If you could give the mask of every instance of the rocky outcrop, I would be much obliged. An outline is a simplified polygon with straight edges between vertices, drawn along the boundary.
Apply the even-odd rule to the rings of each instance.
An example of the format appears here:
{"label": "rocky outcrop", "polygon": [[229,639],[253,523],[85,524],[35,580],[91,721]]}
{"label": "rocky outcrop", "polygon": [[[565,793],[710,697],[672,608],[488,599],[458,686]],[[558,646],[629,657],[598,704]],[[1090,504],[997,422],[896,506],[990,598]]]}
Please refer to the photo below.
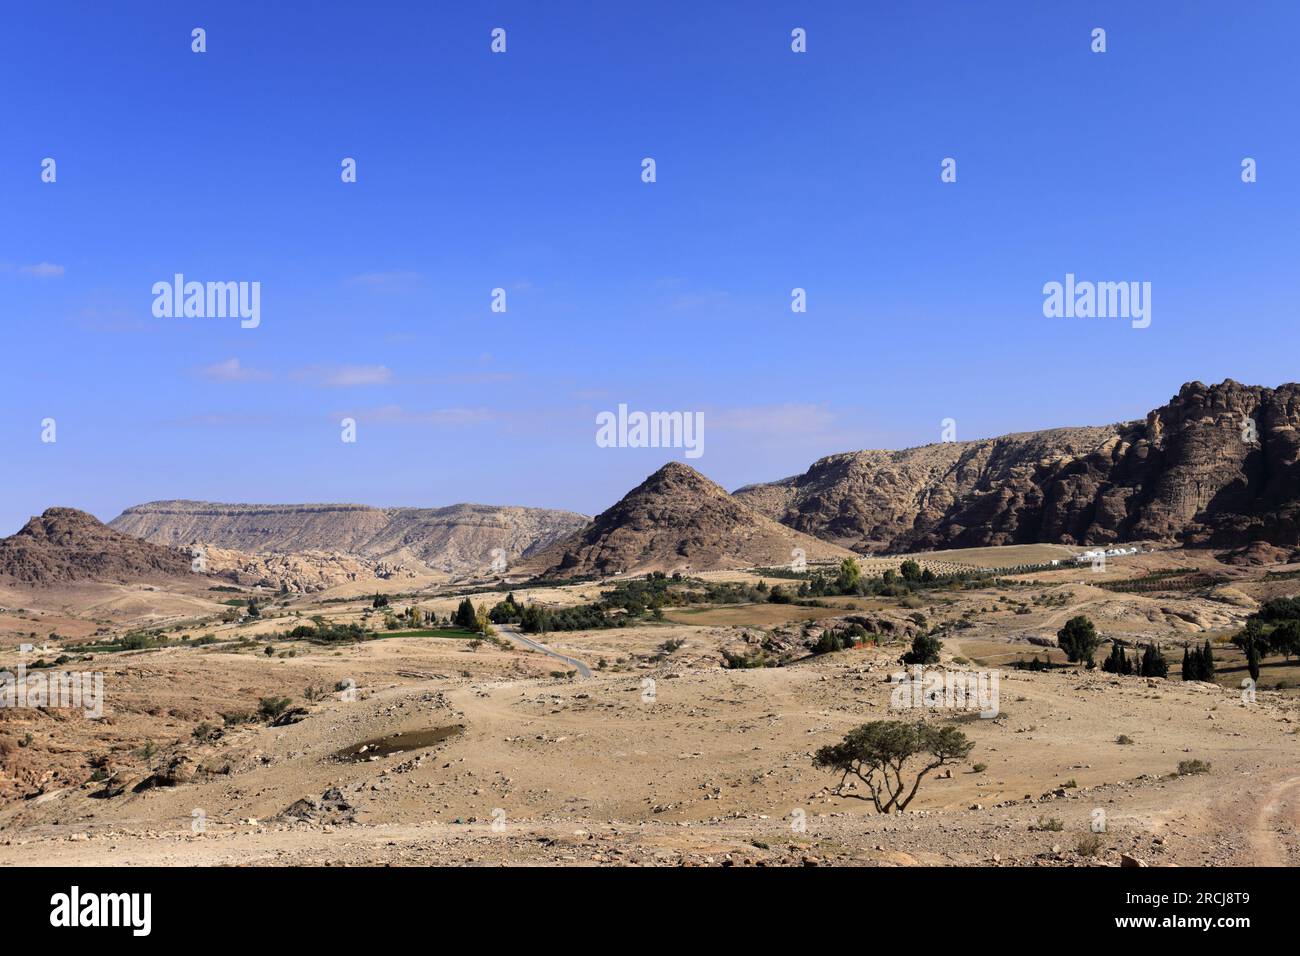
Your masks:
{"label": "rocky outcrop", "polygon": [[179,550],[163,547],[114,531],[89,514],[72,508],[54,507],[31,519],[15,534],[0,541],[0,577],[30,585],[43,586],[90,581],[120,583],[188,575],[192,574],[190,557]]}
{"label": "rocky outcrop", "polygon": [[1166,405],[1149,413],[1145,420],[1100,427],[1061,429],[888,452],[866,451],[831,456],[818,461],[803,475],[737,490],[736,498],[788,526],[860,551],[894,551],[1028,543],[1096,544],[1132,540],[1169,540],[1197,546],[1236,547],[1257,540],[1285,547],[1300,544],[1300,385],[1290,384],[1273,389],[1228,381],[1214,387],[1190,382]]}
{"label": "rocky outcrop", "polygon": [[835,559],[850,555],[843,549],[787,528],[755,511],[688,466],[674,462],[664,466],[582,530],[538,554],[526,566],[543,577],[657,571],[693,571],[791,564],[793,549],[801,548],[807,561]]}

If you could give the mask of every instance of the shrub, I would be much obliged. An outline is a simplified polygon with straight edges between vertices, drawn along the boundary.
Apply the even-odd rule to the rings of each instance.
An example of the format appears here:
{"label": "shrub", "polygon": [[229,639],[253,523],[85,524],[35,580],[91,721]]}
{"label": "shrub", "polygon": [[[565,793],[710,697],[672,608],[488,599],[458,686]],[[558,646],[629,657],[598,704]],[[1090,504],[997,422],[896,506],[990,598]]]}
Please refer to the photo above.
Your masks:
{"label": "shrub", "polygon": [[914,639],[911,650],[903,655],[902,662],[907,665],[924,665],[935,664],[939,662],[939,654],[942,647],[942,641],[930,634],[920,634]]}
{"label": "shrub", "polygon": [[258,716],[265,720],[273,720],[283,714],[292,702],[290,697],[271,697],[259,698]]}
{"label": "shrub", "polygon": [[1185,760],[1180,761],[1177,768],[1177,775],[1189,775],[1210,773],[1211,763],[1197,759]]}
{"label": "shrub", "polygon": [[1080,836],[1076,843],[1076,852],[1081,855],[1087,857],[1094,857],[1100,852],[1103,846],[1103,840],[1100,834],[1089,832]]}

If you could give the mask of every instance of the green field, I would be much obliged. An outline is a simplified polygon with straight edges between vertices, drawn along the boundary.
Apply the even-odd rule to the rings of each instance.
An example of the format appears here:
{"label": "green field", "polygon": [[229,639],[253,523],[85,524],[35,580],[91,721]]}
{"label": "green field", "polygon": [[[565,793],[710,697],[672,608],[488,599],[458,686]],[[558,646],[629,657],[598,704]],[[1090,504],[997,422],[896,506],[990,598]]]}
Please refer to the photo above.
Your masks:
{"label": "green field", "polygon": [[481,638],[481,635],[459,628],[439,628],[385,632],[377,632],[377,639],[398,638],[421,638],[425,637],[463,639]]}

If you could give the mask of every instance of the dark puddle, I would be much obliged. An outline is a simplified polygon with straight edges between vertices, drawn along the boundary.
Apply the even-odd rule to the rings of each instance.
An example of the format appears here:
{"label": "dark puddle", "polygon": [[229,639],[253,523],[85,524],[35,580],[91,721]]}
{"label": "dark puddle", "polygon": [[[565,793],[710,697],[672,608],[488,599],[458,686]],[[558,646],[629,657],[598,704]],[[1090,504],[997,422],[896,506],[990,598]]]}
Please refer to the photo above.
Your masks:
{"label": "dark puddle", "polygon": [[339,751],[334,755],[335,759],[350,762],[362,762],[387,756],[431,747],[463,732],[463,725],[451,725],[432,729],[397,733],[356,744]]}

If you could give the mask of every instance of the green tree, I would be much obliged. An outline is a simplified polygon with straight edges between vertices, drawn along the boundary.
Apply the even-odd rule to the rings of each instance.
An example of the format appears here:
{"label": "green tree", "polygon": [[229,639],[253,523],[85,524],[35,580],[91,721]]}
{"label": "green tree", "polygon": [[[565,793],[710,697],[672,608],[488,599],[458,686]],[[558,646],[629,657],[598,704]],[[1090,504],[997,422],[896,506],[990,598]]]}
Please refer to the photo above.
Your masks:
{"label": "green tree", "polygon": [[903,580],[910,583],[920,581],[923,573],[919,564],[915,560],[909,559],[901,563],[899,570]]}
{"label": "green tree", "polygon": [[456,626],[470,631],[477,631],[478,621],[477,613],[471,600],[466,596],[458,607],[454,621]]}
{"label": "green tree", "polygon": [[1300,655],[1300,620],[1292,619],[1284,621],[1274,628],[1268,638],[1268,649],[1275,653],[1282,653],[1288,662],[1292,656]]}
{"label": "green tree", "polygon": [[1168,664],[1163,655],[1153,642],[1149,642],[1144,649],[1139,670],[1140,676],[1164,678],[1168,676]]}
{"label": "green tree", "polygon": [[938,638],[930,634],[922,633],[914,638],[911,650],[905,653],[902,658],[902,662],[907,665],[927,665],[939,663],[942,643]]}
{"label": "green tree", "polygon": [[1071,663],[1083,663],[1092,664],[1094,655],[1101,642],[1093,624],[1086,616],[1079,615],[1070,619],[1057,633],[1058,643]]}
{"label": "green tree", "polygon": [[836,586],[839,594],[852,594],[856,592],[861,579],[861,569],[856,559],[852,558],[844,558],[841,563],[836,580]]}
{"label": "green tree", "polygon": [[[968,756],[974,745],[963,733],[951,726],[940,727],[901,721],[876,721],[861,725],[848,733],[840,743],[819,748],[814,757],[814,766],[841,774],[835,791],[838,795],[871,801],[879,813],[903,812],[915,796],[924,777],[937,768]],[[851,775],[867,785],[870,796],[844,789]],[[917,756],[923,761],[908,787],[905,775],[912,774],[906,765]]]}

